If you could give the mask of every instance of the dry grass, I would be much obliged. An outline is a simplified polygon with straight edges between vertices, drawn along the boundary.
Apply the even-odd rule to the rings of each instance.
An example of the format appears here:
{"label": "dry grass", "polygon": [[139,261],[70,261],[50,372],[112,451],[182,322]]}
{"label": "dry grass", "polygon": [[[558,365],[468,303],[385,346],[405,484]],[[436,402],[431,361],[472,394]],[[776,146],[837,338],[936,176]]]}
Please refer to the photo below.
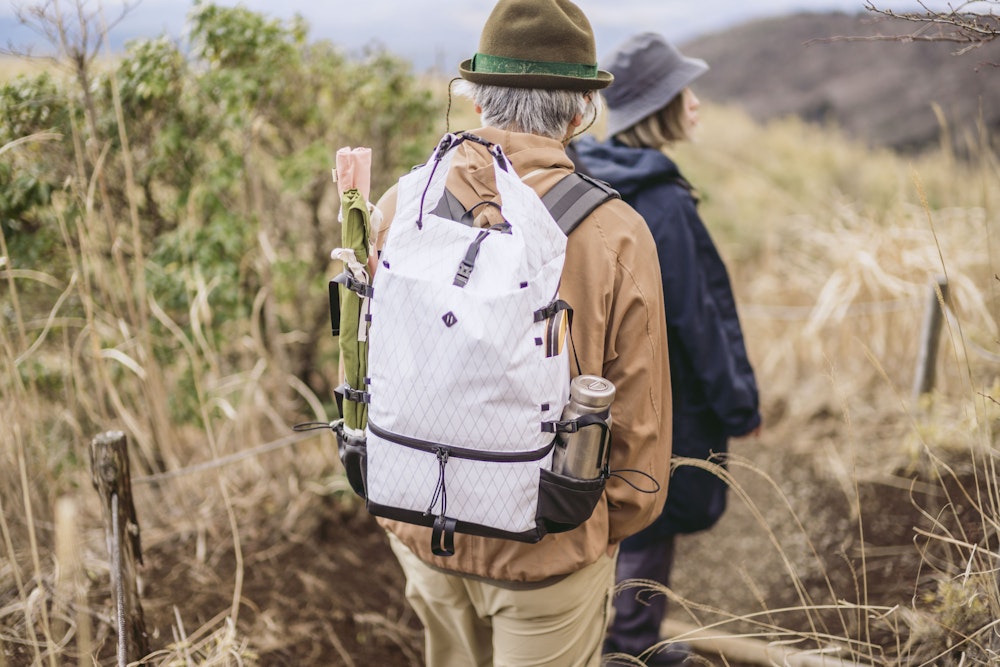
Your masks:
{"label": "dry grass", "polygon": [[[0,667],[12,656],[13,664],[61,664],[69,657],[90,665],[115,623],[98,583],[107,580],[107,555],[98,500],[91,487],[87,453],[89,440],[101,430],[122,430],[129,434],[139,515],[147,549],[181,532],[196,531],[215,542],[207,550],[228,543],[236,555],[236,580],[229,607],[208,625],[189,635],[179,617],[174,629],[176,649],[149,657],[158,664],[241,664],[252,655],[236,632],[241,604],[242,558],[240,525],[263,504],[288,508],[287,521],[294,521],[303,498],[297,479],[317,480],[337,469],[330,442],[321,438],[299,446],[301,438],[279,440],[289,432],[288,396],[298,394],[314,412],[304,418],[328,421],[321,402],[301,381],[287,373],[262,339],[261,313],[267,298],[264,287],[243,335],[228,350],[210,344],[213,321],[209,280],[191,284],[190,336],[160,306],[155,295],[144,290],[139,218],[133,214],[119,219],[101,200],[102,158],[89,182],[75,183],[71,190],[83,198],[86,214],[74,227],[66,223],[58,206],[59,226],[72,267],[69,280],[62,280],[44,269],[12,269],[6,240],[0,231],[0,270],[4,324],[0,329],[0,408],[7,428],[0,429],[0,523],[3,537],[0,582]],[[193,389],[204,429],[172,424],[164,408],[188,371],[193,378]],[[171,334],[182,356],[172,362],[156,361],[150,342],[153,321]],[[55,139],[41,134],[0,147],[0,153],[14,155],[34,142]],[[225,372],[234,356],[247,360],[238,372]],[[72,521],[57,512],[57,507],[72,507]],[[170,471],[161,479],[151,473],[158,470]],[[211,465],[224,458],[229,465]]]}
{"label": "dry grass", "polygon": [[[995,155],[983,150],[973,163],[956,161],[947,151],[907,160],[851,142],[833,129],[820,129],[789,118],[760,128],[739,111],[711,106],[703,110],[704,128],[698,144],[680,146],[676,156],[686,176],[702,191],[702,211],[730,268],[765,406],[765,451],[754,464],[735,457],[728,476],[738,512],[701,540],[698,565],[680,565],[679,586],[689,597],[663,590],[694,624],[764,639],[774,647],[794,646],[876,665],[992,665],[1000,656],[996,619],[1000,601],[1000,535],[997,473],[1000,384],[1000,283],[996,277],[996,229],[1000,228],[1000,169]],[[950,316],[943,331],[935,392],[916,403],[911,400],[923,315],[938,276],[948,277]],[[898,554],[897,577],[907,562],[916,563],[911,600],[880,604],[875,590],[886,585],[867,570],[890,557]],[[874,547],[869,542],[882,536],[879,511],[896,514],[900,505],[913,506],[915,546]],[[729,574],[743,577],[747,592],[707,590]],[[897,489],[893,507],[870,506],[874,489]],[[845,540],[858,542],[853,553],[836,556]],[[722,548],[733,550],[717,562],[705,557]],[[738,534],[750,545],[741,562]],[[842,503],[844,515],[822,516]]]}
{"label": "dry grass", "polygon": [[[996,156],[985,155],[979,164],[959,163],[939,153],[912,162],[856,144],[832,130],[822,130],[791,119],[760,128],[734,109],[710,108],[699,144],[680,149],[678,158],[690,180],[703,188],[703,215],[715,234],[731,269],[754,360],[772,396],[795,399],[784,408],[799,416],[822,409],[837,412],[836,405],[797,405],[818,392],[801,392],[802,383],[834,373],[850,384],[845,391],[866,402],[884,393],[883,375],[904,394],[909,393],[920,334],[921,315],[936,276],[947,275],[951,291],[951,305],[964,330],[951,332],[950,362],[942,364],[939,385],[945,392],[968,390],[969,363],[952,363],[970,348],[967,341],[996,350],[999,289],[993,278],[1000,190],[990,186],[1000,179]],[[972,373],[979,386],[996,372],[995,359],[973,364]]]}
{"label": "dry grass", "polygon": [[0,56],[0,83],[10,80],[20,75],[32,75],[37,74],[49,68],[48,64],[35,59],[22,58],[11,56]]}
{"label": "dry grass", "polygon": [[[1000,617],[995,558],[1000,499],[996,481],[998,363],[977,350],[997,352],[999,306],[993,230],[1000,228],[1000,178],[995,155],[970,166],[940,153],[911,163],[792,120],[759,127],[735,110],[709,108],[701,143],[678,153],[687,176],[704,190],[703,212],[730,265],[770,424],[787,434],[817,419],[842,422],[841,437],[851,440],[853,422],[903,422],[907,435],[874,442],[832,462],[847,496],[858,486],[858,470],[898,473],[906,468],[962,497],[950,505],[973,506],[981,518],[981,534],[969,535],[968,522],[934,514],[919,546],[938,580],[932,601],[912,608],[884,608],[873,602],[842,604],[831,584],[828,603],[800,584],[789,546],[735,481],[734,492],[756,517],[756,530],[774,549],[774,564],[787,572],[799,602],[791,610],[768,609],[758,617],[713,610],[729,619],[757,624],[762,635],[834,643],[877,664],[891,664],[866,638],[872,623],[896,625],[911,644],[898,650],[915,664],[932,664],[935,644],[962,632],[980,655],[996,654],[996,618]],[[101,218],[100,193],[91,182],[78,184],[90,211],[73,238],[66,224],[60,225],[74,265],[69,281],[59,280],[40,266],[27,271],[0,264],[5,325],[0,328],[0,403],[6,427],[0,430],[0,667],[6,667],[5,652],[35,664],[87,663],[92,652],[109,641],[111,615],[99,589],[107,570],[98,502],[90,487],[86,445],[97,430],[123,429],[134,446],[137,507],[146,546],[155,547],[180,534],[198,536],[189,569],[208,586],[213,553],[231,548],[237,574],[229,603],[192,631],[189,620],[176,615],[171,646],[148,657],[143,664],[190,665],[254,664],[263,638],[238,632],[242,600],[243,545],[261,514],[282,514],[282,529],[291,531],[315,497],[342,491],[331,441],[280,441],[292,419],[328,421],[320,399],[284,370],[262,339],[263,293],[244,332],[223,350],[214,345],[210,279],[191,282],[190,336],[167,315],[154,294],[132,288],[136,257],[98,251],[128,244],[143,220]],[[908,402],[923,306],[933,277],[947,273],[955,318],[946,329],[937,395],[922,411]],[[161,409],[189,369],[204,428],[174,425]],[[156,362],[149,348],[149,328],[155,321],[172,335],[182,355],[168,366]],[[811,520],[769,479],[783,501],[786,520],[807,537]],[[806,617],[805,628],[784,633],[782,618],[792,612]],[[298,394],[313,414],[290,415],[287,395]],[[465,107],[453,115],[452,129],[477,125]],[[64,315],[69,300],[82,304],[82,317]],[[831,612],[844,620],[831,630],[822,619]],[[966,489],[969,470],[982,484]],[[700,603],[687,599],[685,606],[701,614]],[[821,552],[805,539],[805,552]],[[0,259],[9,255],[0,236]]]}

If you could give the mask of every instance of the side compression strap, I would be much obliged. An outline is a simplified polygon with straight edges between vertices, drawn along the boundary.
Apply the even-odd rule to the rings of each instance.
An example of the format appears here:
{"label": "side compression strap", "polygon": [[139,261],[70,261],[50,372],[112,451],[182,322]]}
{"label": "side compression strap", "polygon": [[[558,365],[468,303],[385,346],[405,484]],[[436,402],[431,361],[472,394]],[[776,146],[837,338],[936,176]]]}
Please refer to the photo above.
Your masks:
{"label": "side compression strap", "polygon": [[554,316],[559,312],[564,310],[569,312],[567,313],[571,323],[573,310],[571,306],[564,300],[558,299],[543,308],[534,312],[534,323],[542,322]]}
{"label": "side compression strap", "polygon": [[331,282],[336,283],[357,294],[363,298],[371,298],[374,293],[371,285],[355,278],[349,271],[344,271],[333,279]]}
{"label": "side compression strap", "polygon": [[334,389],[335,393],[352,402],[362,404],[370,404],[370,393],[352,388],[346,382]]}

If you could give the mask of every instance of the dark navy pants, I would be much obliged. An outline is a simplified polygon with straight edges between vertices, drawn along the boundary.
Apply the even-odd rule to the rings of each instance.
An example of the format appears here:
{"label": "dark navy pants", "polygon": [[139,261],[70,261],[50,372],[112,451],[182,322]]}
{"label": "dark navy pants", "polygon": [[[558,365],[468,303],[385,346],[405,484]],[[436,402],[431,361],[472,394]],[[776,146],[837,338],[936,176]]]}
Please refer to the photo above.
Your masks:
{"label": "dark navy pants", "polygon": [[648,543],[637,549],[620,549],[617,562],[616,583],[620,586],[616,589],[613,602],[615,613],[608,634],[604,652],[621,652],[633,655],[639,655],[661,640],[660,627],[666,615],[667,599],[665,594],[657,590],[650,590],[648,586],[630,585],[621,589],[621,584],[630,579],[651,580],[668,587],[674,552],[674,535],[669,535]]}

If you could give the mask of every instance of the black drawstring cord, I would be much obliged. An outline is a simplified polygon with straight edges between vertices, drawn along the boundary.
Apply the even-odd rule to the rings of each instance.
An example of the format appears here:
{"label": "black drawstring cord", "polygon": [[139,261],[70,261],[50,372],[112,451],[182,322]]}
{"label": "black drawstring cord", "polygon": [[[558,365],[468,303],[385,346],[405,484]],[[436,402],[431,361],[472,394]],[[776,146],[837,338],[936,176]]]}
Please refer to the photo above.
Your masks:
{"label": "black drawstring cord", "polygon": [[434,164],[426,185],[421,196],[419,214],[416,222],[418,229],[422,230],[423,224],[422,220],[424,212],[425,200],[437,169],[444,155],[455,146],[464,141],[464,138],[449,133],[441,140],[434,154]]}
{"label": "black drawstring cord", "polygon": [[449,456],[447,449],[443,448],[437,448],[436,453],[439,464],[439,477],[429,506],[424,515],[431,515],[435,506],[440,498],[441,504],[441,510],[439,515],[443,517],[446,516],[447,504],[447,496],[445,478],[445,470]]}
{"label": "black drawstring cord", "polygon": [[507,171],[507,164],[506,159],[500,146],[468,132],[461,132],[457,134],[448,133],[443,137],[434,153],[434,163],[421,197],[419,214],[416,222],[418,229],[422,230],[426,197],[439,164],[446,153],[465,141],[472,141],[486,147],[495,160],[496,165],[499,169]]}
{"label": "black drawstring cord", "polygon": [[337,422],[306,422],[304,423],[297,424],[292,427],[294,432],[303,432],[316,430],[333,429]]}
{"label": "black drawstring cord", "polygon": [[[624,482],[640,493],[651,494],[658,493],[662,488],[658,481],[652,476],[642,471],[631,469],[620,469],[609,472],[609,477],[616,477]],[[640,488],[623,476],[622,473],[632,473],[646,478],[652,482],[655,488],[648,490]]]}
{"label": "black drawstring cord", "polygon": [[567,331],[570,348],[572,351],[577,370],[577,375],[582,375],[583,373],[577,350],[572,332],[572,326],[573,312],[570,308],[568,312]]}

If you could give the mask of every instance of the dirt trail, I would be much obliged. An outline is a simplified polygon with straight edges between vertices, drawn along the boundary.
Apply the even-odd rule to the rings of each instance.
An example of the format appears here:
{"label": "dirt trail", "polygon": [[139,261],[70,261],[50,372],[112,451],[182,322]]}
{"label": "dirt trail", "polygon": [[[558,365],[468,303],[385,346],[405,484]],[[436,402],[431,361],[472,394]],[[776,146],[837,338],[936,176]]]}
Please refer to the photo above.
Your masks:
{"label": "dirt trail", "polygon": [[[838,441],[816,436],[796,451],[777,432],[754,443],[735,443],[733,449],[739,461],[729,466],[738,489],[730,494],[730,508],[713,530],[679,539],[673,589],[692,604],[671,603],[671,619],[703,624],[724,618],[776,609],[830,604],[838,600],[888,605],[910,603],[920,562],[913,541],[913,527],[920,518],[907,489],[876,483],[860,483],[857,490],[846,488],[822,451]],[[248,638],[260,665],[421,666],[421,627],[403,598],[404,579],[381,530],[359,506],[339,507],[331,497],[315,496],[290,535],[260,523],[243,545],[245,575],[239,631]],[[195,551],[194,536],[161,543],[146,552],[144,605],[155,648],[170,644],[175,605],[189,629],[210,621],[230,605],[236,565],[232,553],[224,550],[199,564],[187,562]],[[865,623],[865,615],[815,611],[764,614],[759,619],[783,627],[868,638],[875,643],[888,639],[883,629]],[[759,627],[734,622],[723,628],[728,632],[759,631]],[[862,506],[863,536],[853,511]],[[724,664],[718,657],[708,657],[709,664]]]}

